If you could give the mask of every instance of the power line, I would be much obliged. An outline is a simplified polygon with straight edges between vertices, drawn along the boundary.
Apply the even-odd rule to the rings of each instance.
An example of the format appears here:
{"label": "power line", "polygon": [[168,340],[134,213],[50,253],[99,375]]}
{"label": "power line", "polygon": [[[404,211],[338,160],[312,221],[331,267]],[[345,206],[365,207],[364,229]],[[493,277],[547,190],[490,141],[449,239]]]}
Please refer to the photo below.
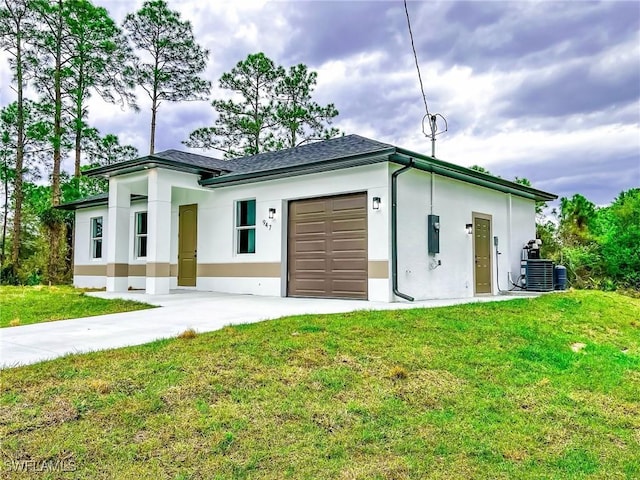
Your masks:
{"label": "power line", "polygon": [[404,0],[404,5],[407,21],[411,42],[415,63],[417,70],[422,96],[424,103],[427,116],[429,113],[427,102],[420,70],[412,32],[409,14],[407,6],[407,2],[408,1]]}
{"label": "power line", "polygon": [[[419,81],[423,100],[426,112],[422,120],[422,131],[425,136],[431,138],[432,148],[432,157],[435,157],[435,148],[436,136],[447,131],[448,129],[446,118],[440,114],[430,114],[428,107],[426,96],[419,66],[410,20],[407,4],[407,0],[404,0],[404,5],[408,28],[411,41],[411,44]],[[437,121],[438,116],[444,121],[445,127],[444,131],[438,132]],[[425,130],[425,120],[428,120],[430,132],[432,133],[428,134]]]}

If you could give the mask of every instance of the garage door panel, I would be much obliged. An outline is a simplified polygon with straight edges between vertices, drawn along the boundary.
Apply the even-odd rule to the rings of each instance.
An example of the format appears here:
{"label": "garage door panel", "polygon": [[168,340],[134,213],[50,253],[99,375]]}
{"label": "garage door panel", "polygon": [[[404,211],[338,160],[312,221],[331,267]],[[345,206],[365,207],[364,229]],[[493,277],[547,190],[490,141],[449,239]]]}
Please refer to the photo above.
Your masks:
{"label": "garage door panel", "polygon": [[367,260],[363,259],[347,259],[333,258],[326,267],[328,271],[334,273],[338,273],[343,271],[358,272],[362,272],[363,276],[367,271]]}
{"label": "garage door panel", "polygon": [[350,211],[359,215],[366,214],[366,195],[359,194],[357,195],[352,195],[336,197],[333,197],[332,202],[332,213],[343,213],[346,211]]}
{"label": "garage door panel", "polygon": [[347,209],[335,210],[335,209],[331,211],[331,218],[338,219],[353,219],[366,218],[366,210],[360,209]]}
{"label": "garage door panel", "polygon": [[332,217],[337,218],[348,218],[346,217],[353,218],[360,217],[367,214],[364,209],[356,208],[351,209],[332,209],[331,212]]}
{"label": "garage door panel", "polygon": [[288,262],[289,268],[288,295],[296,296],[359,298],[366,299],[368,292],[367,215],[367,197],[366,193],[305,200],[291,202],[289,206]]}
{"label": "garage door panel", "polygon": [[327,280],[323,278],[318,278],[314,279],[300,279],[297,286],[297,294],[301,296],[326,296],[327,288],[326,284]]}
{"label": "garage door panel", "polygon": [[333,296],[356,298],[362,298],[367,299],[366,294],[362,294],[366,291],[367,286],[365,281],[361,280],[344,280],[336,279],[331,282],[331,288]]}
{"label": "garage door panel", "polygon": [[319,214],[323,216],[327,209],[327,201],[323,199],[312,199],[299,202],[294,202],[294,213],[302,218],[306,216]]}
{"label": "garage door panel", "polygon": [[346,250],[334,251],[330,256],[330,258],[342,259],[346,260],[353,259],[360,259],[367,260],[367,254],[366,250],[360,249],[355,249],[353,250]]}
{"label": "garage door panel", "polygon": [[365,218],[355,219],[336,219],[332,220],[330,224],[331,228],[331,233],[344,233],[342,234],[351,233],[366,236],[367,224],[367,219]]}
{"label": "garage door panel", "polygon": [[358,259],[347,259],[333,258],[330,263],[331,268],[331,272],[337,273],[338,272],[357,272],[359,276],[362,273],[366,273],[367,267],[368,267],[366,258]]}
{"label": "garage door panel", "polygon": [[295,235],[321,234],[325,234],[327,227],[327,223],[325,220],[315,221],[305,221],[297,222],[295,226]]}
{"label": "garage door panel", "polygon": [[324,274],[326,267],[326,262],[324,259],[310,258],[299,258],[295,260],[294,268],[301,276],[310,272],[319,273]]}
{"label": "garage door panel", "polygon": [[336,238],[330,240],[330,245],[332,252],[336,253],[341,252],[366,252],[367,248],[366,239],[358,238],[344,238],[342,239]]}
{"label": "garage door panel", "polygon": [[327,247],[327,241],[323,239],[321,240],[299,240],[295,242],[295,246],[294,251],[298,253],[321,252],[325,252]]}

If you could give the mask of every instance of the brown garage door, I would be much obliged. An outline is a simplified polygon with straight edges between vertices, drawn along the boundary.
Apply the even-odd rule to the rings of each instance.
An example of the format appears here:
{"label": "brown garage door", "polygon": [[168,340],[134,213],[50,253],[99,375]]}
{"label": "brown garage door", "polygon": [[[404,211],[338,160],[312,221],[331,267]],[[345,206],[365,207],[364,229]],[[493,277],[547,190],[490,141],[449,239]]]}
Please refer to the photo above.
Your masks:
{"label": "brown garage door", "polygon": [[288,252],[288,295],[304,297],[330,297],[367,299],[368,292],[367,215],[367,193],[353,194],[293,201],[289,203]]}

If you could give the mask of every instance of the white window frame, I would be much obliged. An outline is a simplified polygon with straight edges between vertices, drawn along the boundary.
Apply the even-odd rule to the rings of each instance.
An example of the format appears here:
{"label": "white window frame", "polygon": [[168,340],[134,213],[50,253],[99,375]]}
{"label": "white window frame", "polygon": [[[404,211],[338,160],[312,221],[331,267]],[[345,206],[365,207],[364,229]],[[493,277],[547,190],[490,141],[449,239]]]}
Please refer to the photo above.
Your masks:
{"label": "white window frame", "polygon": [[[99,260],[103,258],[104,237],[103,233],[104,223],[104,217],[102,216],[90,217],[90,254],[92,260]],[[100,220],[100,235],[94,236],[94,223],[98,220]],[[100,242],[100,256],[96,256],[96,245]]]}
{"label": "white window frame", "polygon": [[[134,226],[134,257],[137,259],[143,259],[147,257],[147,255],[142,256],[139,254],[142,237],[146,239],[146,252],[148,255],[148,211],[135,211]],[[139,219],[142,214],[146,215],[147,219],[146,224],[147,228],[146,232],[142,233],[138,232]]]}
{"label": "white window frame", "polygon": [[[256,237],[257,231],[256,227],[257,221],[257,203],[255,198],[249,198],[247,199],[237,200],[234,205],[234,255],[252,255],[256,253]],[[244,202],[250,202],[254,201],[254,225],[239,226],[239,212],[240,204]],[[254,239],[253,252],[240,252],[240,231],[254,230]]]}

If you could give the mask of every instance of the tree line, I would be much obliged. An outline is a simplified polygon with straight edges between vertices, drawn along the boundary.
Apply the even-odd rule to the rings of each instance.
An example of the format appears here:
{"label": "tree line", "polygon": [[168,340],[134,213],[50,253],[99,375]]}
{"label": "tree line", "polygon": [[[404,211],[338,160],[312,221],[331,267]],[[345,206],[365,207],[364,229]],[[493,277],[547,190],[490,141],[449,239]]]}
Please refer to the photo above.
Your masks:
{"label": "tree line", "polygon": [[576,194],[570,198],[561,198],[559,209],[553,211],[550,219],[540,219],[537,226],[537,236],[543,240],[541,254],[566,267],[570,284],[577,288],[588,288],[609,290],[630,289],[638,293],[640,289],[640,188],[632,188],[620,193],[609,206],[599,207],[582,195]]}
{"label": "tree line", "polygon": [[[149,0],[137,11],[127,15],[119,26],[104,8],[96,6],[89,0],[0,0],[0,47],[8,57],[13,76],[11,87],[16,100],[0,109],[0,174],[3,192],[2,231],[0,250],[2,282],[64,282],[70,279],[72,215],[55,208],[62,203],[107,191],[106,182],[81,176],[84,169],[139,157],[136,147],[121,144],[116,134],[100,132],[90,124],[90,99],[95,97],[139,112],[138,95],[147,96],[150,102],[149,153],[153,155],[160,107],[163,103],[208,100],[212,83],[203,77],[210,53],[196,42],[191,24],[163,0]],[[217,149],[228,158],[295,146],[311,141],[333,137],[340,133],[330,125],[339,112],[333,104],[319,105],[312,98],[318,75],[302,63],[286,69],[277,65],[263,53],[256,53],[239,62],[219,79],[219,86],[233,95],[231,99],[211,101],[217,116],[214,126],[196,129],[183,143],[194,148]],[[63,171],[63,160],[73,158],[73,175]]]}

